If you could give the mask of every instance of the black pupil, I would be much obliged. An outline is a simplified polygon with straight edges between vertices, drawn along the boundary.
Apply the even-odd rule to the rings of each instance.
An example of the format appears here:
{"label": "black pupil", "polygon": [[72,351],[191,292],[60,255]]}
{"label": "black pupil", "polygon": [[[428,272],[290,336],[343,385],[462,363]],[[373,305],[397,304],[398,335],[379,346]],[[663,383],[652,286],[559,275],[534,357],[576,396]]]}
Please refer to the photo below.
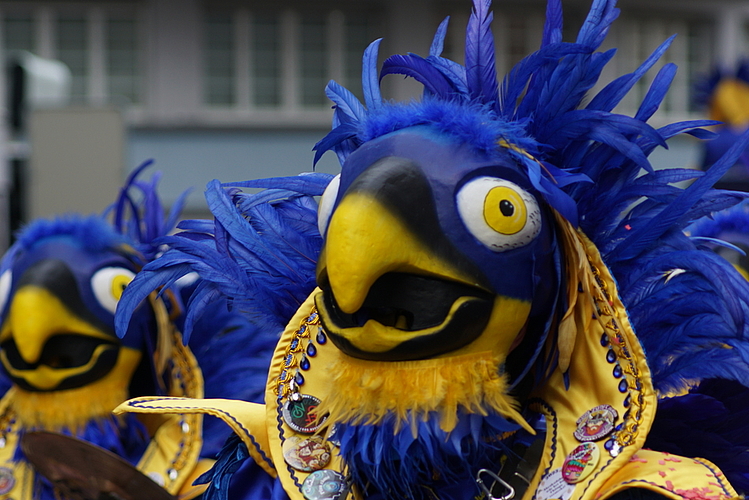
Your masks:
{"label": "black pupil", "polygon": [[500,210],[503,215],[507,217],[513,216],[515,209],[514,205],[510,202],[511,201],[506,200],[502,200],[499,205]]}

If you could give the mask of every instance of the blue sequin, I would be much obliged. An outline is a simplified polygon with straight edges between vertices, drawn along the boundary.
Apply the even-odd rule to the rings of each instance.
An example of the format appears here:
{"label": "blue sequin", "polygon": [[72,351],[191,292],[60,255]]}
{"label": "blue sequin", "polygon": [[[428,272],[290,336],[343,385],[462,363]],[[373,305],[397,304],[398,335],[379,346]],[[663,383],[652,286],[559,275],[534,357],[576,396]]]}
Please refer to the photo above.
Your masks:
{"label": "blue sequin", "polygon": [[297,348],[299,341],[297,338],[294,338],[291,343],[290,345],[290,349],[293,350]]}
{"label": "blue sequin", "polygon": [[607,352],[606,359],[608,363],[612,363],[616,362],[616,353],[612,350],[611,349]]}
{"label": "blue sequin", "polygon": [[300,368],[305,371],[309,370],[310,368],[310,363],[307,357],[305,356],[301,358],[300,364]]}
{"label": "blue sequin", "polygon": [[310,343],[307,348],[307,355],[311,357],[314,357],[317,353],[317,349],[314,344]]}
{"label": "blue sequin", "polygon": [[285,359],[285,366],[289,366],[291,363],[293,359],[293,357],[290,353]]}

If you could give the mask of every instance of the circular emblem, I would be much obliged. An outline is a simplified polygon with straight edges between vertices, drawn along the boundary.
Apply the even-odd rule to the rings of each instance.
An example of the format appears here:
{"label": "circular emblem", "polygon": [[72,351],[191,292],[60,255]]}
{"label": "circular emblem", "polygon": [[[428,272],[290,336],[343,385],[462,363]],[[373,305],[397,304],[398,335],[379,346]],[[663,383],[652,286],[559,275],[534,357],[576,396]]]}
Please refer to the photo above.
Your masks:
{"label": "circular emblem", "polygon": [[588,442],[580,445],[571,452],[565,459],[562,469],[562,476],[565,482],[571,484],[575,484],[582,481],[590,475],[598,463],[600,456],[600,452],[596,444]]}
{"label": "circular emblem", "polygon": [[319,470],[310,474],[303,483],[301,491],[306,500],[344,500],[348,493],[348,486],[344,477],[341,473],[331,470]]}
{"label": "circular emblem", "polygon": [[553,470],[540,481],[536,496],[540,500],[549,500],[554,499],[563,500],[567,500],[572,496],[575,486],[566,482],[563,478],[561,467]]}
{"label": "circular emblem", "polygon": [[295,400],[289,398],[284,405],[282,411],[282,415],[285,422],[289,427],[298,432],[305,434],[311,434],[319,429],[326,419],[326,415],[318,418],[315,410],[320,403],[319,399],[313,396],[304,394]]}
{"label": "circular emblem", "polygon": [[613,431],[615,422],[618,417],[618,413],[611,405],[599,405],[589,410],[576,421],[577,427],[573,434],[578,441],[584,442],[597,441],[607,436]]}
{"label": "circular emblem", "polygon": [[282,449],[285,461],[292,467],[297,470],[304,472],[310,472],[322,469],[327,465],[331,457],[330,449],[327,443],[321,438],[317,436],[302,437],[296,436],[292,436],[284,441]]}
{"label": "circular emblem", "polygon": [[0,494],[7,494],[12,490],[15,485],[15,479],[11,469],[4,467],[0,467]]}

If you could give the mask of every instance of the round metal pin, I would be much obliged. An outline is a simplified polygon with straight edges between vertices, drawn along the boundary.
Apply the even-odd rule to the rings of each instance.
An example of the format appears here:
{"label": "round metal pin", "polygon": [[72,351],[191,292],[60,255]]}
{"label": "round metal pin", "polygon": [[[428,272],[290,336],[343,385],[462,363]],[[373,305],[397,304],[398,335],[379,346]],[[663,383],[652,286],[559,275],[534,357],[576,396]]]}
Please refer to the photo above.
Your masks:
{"label": "round metal pin", "polygon": [[10,492],[14,487],[16,482],[13,473],[11,469],[6,467],[0,467],[0,494],[4,495]]}
{"label": "round metal pin", "polygon": [[321,401],[317,398],[311,395],[301,394],[299,398],[287,400],[284,405],[282,411],[283,420],[289,427],[297,432],[305,434],[311,434],[317,431],[326,420],[326,416],[318,417],[315,410],[319,405]]}
{"label": "round metal pin", "polygon": [[329,463],[331,456],[329,445],[320,437],[316,436],[309,436],[305,437],[295,436],[291,436],[284,441],[282,448],[283,456],[287,464],[297,470],[304,472],[311,472],[323,469]]}
{"label": "round metal pin", "polygon": [[606,437],[614,430],[616,420],[618,417],[618,412],[612,406],[604,404],[595,407],[585,412],[576,422],[577,427],[573,434],[577,440],[583,442],[597,441]]}
{"label": "round metal pin", "polygon": [[348,494],[349,488],[345,478],[341,473],[331,470],[321,470],[311,473],[303,482],[301,491],[306,500],[344,500]]}

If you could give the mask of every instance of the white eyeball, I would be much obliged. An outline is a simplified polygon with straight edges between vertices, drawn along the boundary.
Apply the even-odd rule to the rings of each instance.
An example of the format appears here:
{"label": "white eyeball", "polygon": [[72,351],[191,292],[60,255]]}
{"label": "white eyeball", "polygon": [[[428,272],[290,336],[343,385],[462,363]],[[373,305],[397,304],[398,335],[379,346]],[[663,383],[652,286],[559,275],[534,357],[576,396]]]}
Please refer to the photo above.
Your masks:
{"label": "white eyeball", "polygon": [[340,174],[337,174],[331,181],[326,188],[321,198],[318,209],[318,227],[320,234],[324,236],[329,222],[338,193],[340,185]]}
{"label": "white eyeball", "polygon": [[96,298],[105,309],[114,314],[119,300],[124,290],[136,275],[131,270],[119,267],[106,267],[97,271],[91,278],[91,286]]}
{"label": "white eyeball", "polygon": [[525,246],[535,239],[542,227],[541,211],[535,197],[517,185],[505,179],[484,176],[473,179],[464,185],[457,194],[457,204],[459,213],[468,230],[484,245],[495,252],[501,252]]}
{"label": "white eyeball", "polygon": [[10,291],[12,283],[12,272],[9,268],[0,277],[0,313],[4,309],[6,305],[9,298]]}

